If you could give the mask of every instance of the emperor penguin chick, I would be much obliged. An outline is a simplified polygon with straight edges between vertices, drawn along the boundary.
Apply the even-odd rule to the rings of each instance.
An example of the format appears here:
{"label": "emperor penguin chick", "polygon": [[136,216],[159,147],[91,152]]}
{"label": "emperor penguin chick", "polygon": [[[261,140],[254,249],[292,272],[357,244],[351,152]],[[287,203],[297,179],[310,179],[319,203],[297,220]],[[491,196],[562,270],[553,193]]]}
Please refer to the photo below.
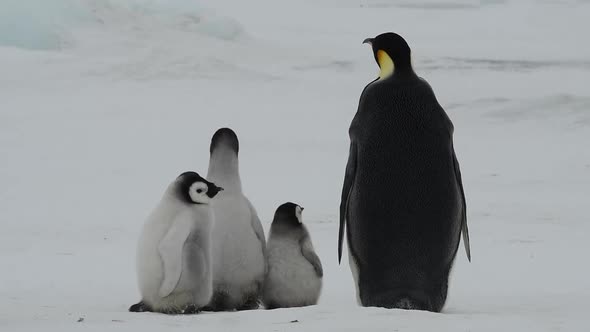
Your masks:
{"label": "emperor penguin chick", "polygon": [[213,245],[213,296],[210,303],[205,309],[214,311],[255,309],[259,308],[260,293],[265,271],[265,263],[264,254],[266,243],[262,226],[256,211],[253,206],[243,193],[239,169],[239,141],[234,131],[228,128],[221,128],[215,132],[211,140],[210,151],[210,160],[207,178],[225,188],[224,192],[213,202],[212,206],[216,219],[216,223],[212,233]]}
{"label": "emperor penguin chick", "polygon": [[302,214],[303,208],[296,204],[289,202],[283,204],[276,210],[270,231],[267,249],[268,271],[264,282],[263,299],[267,309],[307,306],[317,304],[320,295],[322,286],[323,269],[319,258],[315,253],[308,230],[302,222]]}
{"label": "emperor penguin chick", "polygon": [[219,191],[223,189],[208,181],[195,172],[185,172],[169,185],[161,200],[146,221],[139,242],[137,254],[137,272],[142,301],[132,306],[129,310],[133,312],[150,311],[170,314],[195,313],[209,302],[212,294],[211,230],[215,220],[209,204]]}

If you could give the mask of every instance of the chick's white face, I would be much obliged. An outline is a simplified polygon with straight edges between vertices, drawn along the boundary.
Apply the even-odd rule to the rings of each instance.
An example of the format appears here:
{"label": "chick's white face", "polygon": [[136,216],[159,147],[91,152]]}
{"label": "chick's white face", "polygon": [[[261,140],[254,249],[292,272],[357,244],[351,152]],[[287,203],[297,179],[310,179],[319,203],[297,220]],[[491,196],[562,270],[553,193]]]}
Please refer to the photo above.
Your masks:
{"label": "chick's white face", "polygon": [[207,195],[208,187],[206,183],[202,182],[194,182],[189,188],[189,195],[191,199],[194,203],[203,204],[207,204],[210,202],[211,198]]}
{"label": "chick's white face", "polygon": [[296,206],[296,211],[295,211],[297,219],[300,224],[302,223],[302,214],[303,208],[299,206]]}

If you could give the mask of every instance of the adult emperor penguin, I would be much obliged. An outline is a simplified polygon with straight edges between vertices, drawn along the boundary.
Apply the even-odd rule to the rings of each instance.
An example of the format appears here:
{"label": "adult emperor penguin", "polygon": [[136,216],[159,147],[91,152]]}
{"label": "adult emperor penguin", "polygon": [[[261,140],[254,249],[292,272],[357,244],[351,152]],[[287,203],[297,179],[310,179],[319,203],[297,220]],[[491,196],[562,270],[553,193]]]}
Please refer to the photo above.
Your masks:
{"label": "adult emperor penguin", "polygon": [[364,41],[372,46],[374,57],[380,69],[379,77],[366,86],[361,95],[357,112],[349,128],[350,148],[341,198],[338,254],[340,262],[345,225],[351,269],[357,288],[357,300],[364,306],[441,311],[446,300],[449,273],[456,254],[462,233],[467,256],[470,261],[469,239],[466,216],[466,206],[459,165],[454,151],[452,138],[454,127],[426,81],[416,75],[412,67],[409,46],[399,34],[385,33]]}
{"label": "adult emperor penguin", "polygon": [[266,265],[264,256],[266,241],[261,223],[253,206],[243,193],[239,170],[239,141],[234,131],[228,128],[221,128],[215,132],[212,138],[210,148],[210,160],[207,178],[225,189],[212,204],[216,219],[216,223],[212,233],[213,245],[213,284],[214,292],[212,300],[205,310],[219,311],[226,310],[242,310],[255,309],[259,307],[261,287],[264,278]]}
{"label": "adult emperor penguin", "polygon": [[221,189],[194,172],[185,172],[169,185],[162,199],[147,219],[140,237],[137,254],[137,272],[142,301],[130,307],[131,312],[150,311],[172,314],[185,313],[195,313],[209,302],[212,295],[211,231],[214,221],[209,204]]}
{"label": "adult emperor penguin", "polygon": [[268,269],[263,288],[263,301],[267,309],[308,306],[316,304],[319,298],[322,286],[323,269],[319,258],[315,253],[308,230],[302,222],[302,207],[290,202],[283,204],[276,210],[270,231],[267,247],[267,255]]}

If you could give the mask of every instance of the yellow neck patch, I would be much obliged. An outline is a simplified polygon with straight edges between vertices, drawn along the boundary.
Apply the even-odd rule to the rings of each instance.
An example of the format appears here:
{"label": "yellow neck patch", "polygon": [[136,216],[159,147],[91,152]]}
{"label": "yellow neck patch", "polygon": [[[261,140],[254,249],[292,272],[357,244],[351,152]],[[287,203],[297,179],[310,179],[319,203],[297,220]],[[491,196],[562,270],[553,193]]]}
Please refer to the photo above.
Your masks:
{"label": "yellow neck patch", "polygon": [[377,59],[380,69],[380,73],[379,75],[380,79],[384,79],[392,75],[394,71],[395,66],[393,61],[389,55],[384,51],[382,50],[378,50],[377,53]]}

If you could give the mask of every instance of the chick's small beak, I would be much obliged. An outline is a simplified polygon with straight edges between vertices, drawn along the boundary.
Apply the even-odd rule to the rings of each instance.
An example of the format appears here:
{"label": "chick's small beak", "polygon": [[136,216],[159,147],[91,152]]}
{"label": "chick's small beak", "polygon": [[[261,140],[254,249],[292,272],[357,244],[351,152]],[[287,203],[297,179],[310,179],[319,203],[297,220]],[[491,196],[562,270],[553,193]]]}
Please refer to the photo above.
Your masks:
{"label": "chick's small beak", "polygon": [[220,187],[213,185],[207,192],[207,196],[210,198],[214,198],[218,193],[224,190],[222,187]]}
{"label": "chick's small beak", "polygon": [[363,44],[367,44],[367,43],[371,45],[372,45],[374,38],[366,38],[363,42]]}

